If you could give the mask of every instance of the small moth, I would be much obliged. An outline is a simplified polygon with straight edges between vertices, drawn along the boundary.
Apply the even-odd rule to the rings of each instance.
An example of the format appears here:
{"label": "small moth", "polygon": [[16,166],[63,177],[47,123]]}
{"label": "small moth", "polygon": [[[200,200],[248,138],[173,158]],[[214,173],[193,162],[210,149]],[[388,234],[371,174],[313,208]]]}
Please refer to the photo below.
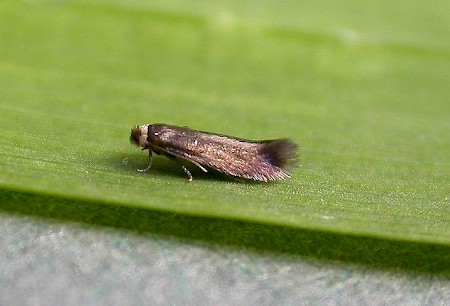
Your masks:
{"label": "small moth", "polygon": [[[180,158],[193,164],[205,172],[210,168],[230,176],[265,182],[290,178],[290,174],[286,171],[287,167],[296,165],[296,157],[297,146],[288,139],[280,139],[256,141],[247,140],[220,134],[198,131],[187,128],[164,124],[144,124],[131,129],[130,142],[135,145],[149,150],[149,158],[147,166],[143,169],[137,169],[142,172],[149,170],[152,164],[152,152],[166,156],[172,159]],[[193,177],[187,168],[183,166],[182,167],[191,182]]]}

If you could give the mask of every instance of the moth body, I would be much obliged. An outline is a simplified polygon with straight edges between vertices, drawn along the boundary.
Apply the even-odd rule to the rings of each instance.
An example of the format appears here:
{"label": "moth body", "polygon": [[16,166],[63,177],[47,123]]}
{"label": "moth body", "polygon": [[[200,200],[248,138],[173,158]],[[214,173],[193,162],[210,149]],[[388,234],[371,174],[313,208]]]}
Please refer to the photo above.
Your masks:
{"label": "moth body", "polygon": [[[255,141],[219,134],[193,130],[189,128],[163,124],[148,124],[134,127],[131,131],[130,142],[149,151],[149,161],[147,166],[143,171],[150,169],[152,160],[152,152],[163,155],[173,159],[178,158],[185,160],[193,164],[205,172],[210,168],[230,176],[265,182],[275,180],[287,179],[291,176],[285,169],[296,164],[296,154],[297,146],[288,139],[282,139]],[[191,181],[193,177],[187,169],[183,167]]]}

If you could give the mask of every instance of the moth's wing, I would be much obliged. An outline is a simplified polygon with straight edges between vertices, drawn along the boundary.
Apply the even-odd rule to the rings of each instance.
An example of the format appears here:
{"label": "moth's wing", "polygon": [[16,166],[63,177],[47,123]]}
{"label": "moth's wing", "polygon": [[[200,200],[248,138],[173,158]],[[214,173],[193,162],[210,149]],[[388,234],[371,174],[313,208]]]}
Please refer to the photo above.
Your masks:
{"label": "moth's wing", "polygon": [[183,159],[195,165],[206,172],[205,166],[228,175],[261,181],[285,179],[290,177],[289,173],[284,170],[287,160],[292,158],[295,154],[295,144],[285,139],[256,142],[240,139],[218,134],[214,134],[189,130],[184,128],[159,130],[159,141],[153,143],[157,150],[162,152],[166,155]]}
{"label": "moth's wing", "polygon": [[227,139],[225,143],[223,141],[217,142],[209,140],[206,146],[201,146],[195,150],[190,150],[186,148],[182,150],[169,147],[165,149],[168,153],[184,159],[194,164],[203,170],[203,166],[208,167],[228,175],[232,176],[261,181],[277,180],[289,178],[290,174],[274,162],[273,149],[269,147],[267,151],[267,144],[272,142],[250,142],[237,139]]}
{"label": "moth's wing", "polygon": [[183,151],[179,150],[175,148],[169,147],[167,147],[163,148],[158,146],[156,150],[162,153],[167,156],[172,157],[183,159],[193,164],[205,172],[209,172],[202,165],[202,164],[195,160],[187,153]]}
{"label": "moth's wing", "polygon": [[220,171],[232,176],[236,176],[254,180],[262,181],[277,180],[289,178],[290,174],[280,167],[274,165],[266,155],[261,153],[261,150],[265,144],[255,143],[248,148],[242,151],[237,150],[230,153],[225,161],[221,160],[215,160],[211,167],[220,169]]}

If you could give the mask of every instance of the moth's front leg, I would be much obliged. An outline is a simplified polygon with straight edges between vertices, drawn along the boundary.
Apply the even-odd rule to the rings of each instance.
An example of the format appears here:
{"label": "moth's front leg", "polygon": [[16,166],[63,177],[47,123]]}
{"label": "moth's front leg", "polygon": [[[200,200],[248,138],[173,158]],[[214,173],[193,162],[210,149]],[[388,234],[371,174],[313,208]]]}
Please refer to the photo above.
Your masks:
{"label": "moth's front leg", "polygon": [[147,168],[141,169],[137,169],[138,172],[143,172],[147,171],[151,168],[152,162],[152,153],[153,151],[151,147],[147,147],[149,148],[143,148],[142,150],[148,149],[149,151],[149,156],[148,163],[146,167]]}

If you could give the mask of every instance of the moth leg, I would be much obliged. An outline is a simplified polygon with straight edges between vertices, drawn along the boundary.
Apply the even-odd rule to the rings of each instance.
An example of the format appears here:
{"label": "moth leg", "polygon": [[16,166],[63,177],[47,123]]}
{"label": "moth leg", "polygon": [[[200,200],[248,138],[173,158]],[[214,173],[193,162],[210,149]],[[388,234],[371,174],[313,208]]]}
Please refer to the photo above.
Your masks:
{"label": "moth leg", "polygon": [[184,166],[182,166],[182,168],[187,175],[188,177],[188,181],[191,182],[192,182],[193,178],[193,177],[189,170]]}
{"label": "moth leg", "polygon": [[149,156],[148,163],[146,167],[147,168],[141,169],[137,169],[138,172],[143,172],[147,171],[151,168],[152,162],[152,150],[151,148],[147,149],[149,150]]}
{"label": "moth leg", "polygon": [[192,163],[202,170],[202,171],[206,173],[207,171],[208,173],[207,169],[206,169],[198,163],[195,162],[195,163],[191,161],[190,162]]}

